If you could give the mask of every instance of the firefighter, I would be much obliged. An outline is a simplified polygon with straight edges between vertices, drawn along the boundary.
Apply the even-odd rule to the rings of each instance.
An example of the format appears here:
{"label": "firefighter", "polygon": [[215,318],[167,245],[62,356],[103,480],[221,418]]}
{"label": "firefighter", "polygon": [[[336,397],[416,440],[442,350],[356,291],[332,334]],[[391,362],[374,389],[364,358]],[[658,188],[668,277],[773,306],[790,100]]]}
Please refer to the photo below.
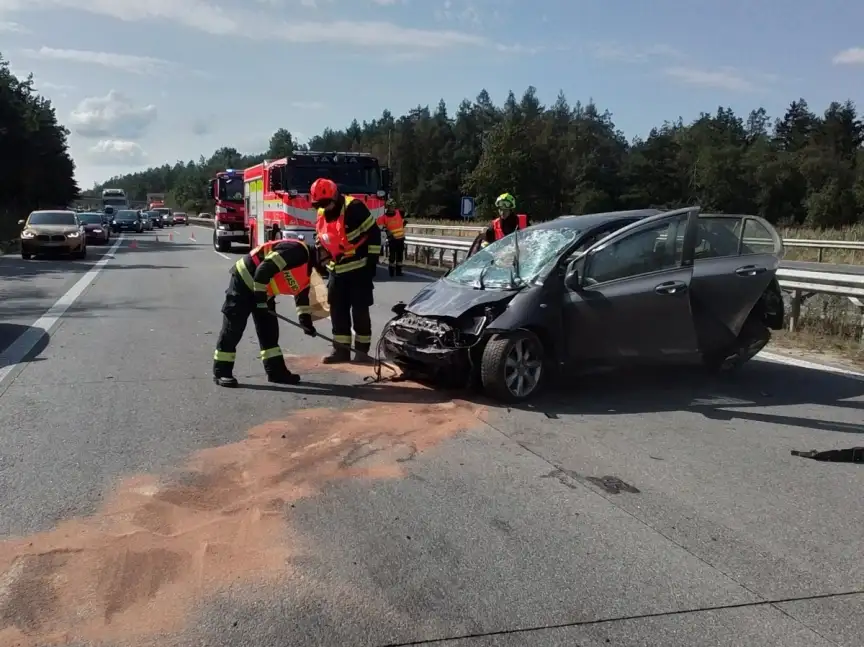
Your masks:
{"label": "firefighter", "polygon": [[530,226],[527,214],[516,214],[516,202],[514,196],[509,193],[503,193],[496,200],[495,204],[500,216],[493,221],[483,234],[483,241],[480,246],[484,247],[512,233],[518,229],[524,229]]}
{"label": "firefighter", "polygon": [[287,369],[279,343],[279,328],[274,299],[277,294],[286,294],[294,297],[300,325],[306,335],[314,337],[317,333],[312,322],[309,296],[311,271],[317,267],[317,250],[302,240],[287,239],[266,242],[236,262],[230,273],[230,280],[222,310],[223,322],[214,356],[213,374],[216,385],[234,388],[239,384],[233,374],[237,346],[241,339],[250,316],[253,320],[261,351],[260,355],[269,382],[281,384],[297,384],[301,377]]}
{"label": "firefighter", "polygon": [[401,211],[395,208],[392,203],[388,202],[385,213],[378,218],[377,224],[381,227],[385,229],[387,237],[388,259],[388,271],[390,277],[398,276],[402,276],[402,266],[404,257],[405,239],[404,227],[406,222],[402,215]]}
{"label": "firefighter", "polygon": [[327,259],[328,293],[333,340],[333,351],[322,360],[327,364],[351,362],[352,328],[356,362],[369,363],[373,361],[370,355],[372,336],[370,308],[373,303],[374,280],[378,258],[381,252],[381,232],[374,217],[362,201],[341,194],[335,182],[326,178],[319,178],[311,185],[310,196],[313,206],[317,208],[316,237],[322,256]]}

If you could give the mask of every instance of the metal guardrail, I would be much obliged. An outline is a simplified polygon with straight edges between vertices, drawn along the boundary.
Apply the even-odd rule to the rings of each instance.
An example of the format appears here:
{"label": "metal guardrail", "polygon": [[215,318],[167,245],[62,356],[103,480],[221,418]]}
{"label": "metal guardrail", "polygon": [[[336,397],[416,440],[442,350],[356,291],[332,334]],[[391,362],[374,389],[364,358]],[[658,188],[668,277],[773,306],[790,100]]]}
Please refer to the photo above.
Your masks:
{"label": "metal guardrail", "polygon": [[[824,294],[846,297],[860,310],[864,325],[864,274],[853,274],[780,268],[776,274],[782,290],[790,294],[789,331],[798,330],[802,302],[814,294]],[[452,267],[459,263],[472,246],[474,238],[448,239],[430,236],[406,235],[406,252],[410,260],[413,250],[413,261],[443,268]],[[820,245],[830,248],[835,244],[842,249],[864,249],[864,242],[850,241],[818,241],[793,239],[784,241],[784,245],[791,247],[796,246],[802,247]],[[213,221],[209,219],[189,218],[191,223],[212,226]],[[759,244],[760,238],[748,242]],[[862,333],[861,343],[864,344],[864,331]],[[433,263],[433,255],[437,262]]]}

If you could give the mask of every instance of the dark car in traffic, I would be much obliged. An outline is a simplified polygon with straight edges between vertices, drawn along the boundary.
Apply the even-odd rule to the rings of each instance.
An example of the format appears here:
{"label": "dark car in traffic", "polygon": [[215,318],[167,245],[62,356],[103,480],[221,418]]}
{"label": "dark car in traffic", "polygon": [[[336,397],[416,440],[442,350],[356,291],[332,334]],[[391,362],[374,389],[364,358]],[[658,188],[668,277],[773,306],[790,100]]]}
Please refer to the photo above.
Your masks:
{"label": "dark car in traffic", "polygon": [[112,228],[115,233],[119,233],[125,231],[133,231],[137,233],[143,233],[144,227],[142,216],[140,211],[136,210],[119,210],[114,213],[112,221]]}
{"label": "dark car in traffic", "polygon": [[22,228],[20,236],[21,244],[21,258],[27,261],[36,255],[58,254],[69,255],[74,258],[85,259],[87,254],[87,243],[83,228],[77,214],[70,210],[40,210],[31,212],[27,219],[17,221]]}
{"label": "dark car in traffic", "polygon": [[152,224],[152,228],[164,228],[165,224],[162,218],[160,213],[154,210],[150,210],[142,212],[144,218],[149,219]]}
{"label": "dark car in traffic", "polygon": [[495,398],[509,402],[525,400],[535,394],[546,379],[560,377],[585,368],[628,365],[701,364],[715,370],[735,369],[754,357],[783,325],[783,302],[776,275],[783,253],[783,241],[770,223],[756,216],[701,214],[698,207],[666,212],[650,210],[563,217],[513,233],[476,252],[438,281],[423,289],[407,304],[394,306],[397,316],[384,327],[381,343],[384,356],[408,373],[450,380],[469,375]]}
{"label": "dark car in traffic", "polygon": [[86,239],[88,243],[101,244],[107,244],[110,240],[111,233],[110,226],[106,224],[106,219],[104,213],[94,212],[84,212],[76,214],[84,229]]}
{"label": "dark car in traffic", "polygon": [[173,210],[169,208],[165,207],[159,207],[151,210],[157,213],[162,222],[162,226],[169,226],[173,227],[174,225]]}

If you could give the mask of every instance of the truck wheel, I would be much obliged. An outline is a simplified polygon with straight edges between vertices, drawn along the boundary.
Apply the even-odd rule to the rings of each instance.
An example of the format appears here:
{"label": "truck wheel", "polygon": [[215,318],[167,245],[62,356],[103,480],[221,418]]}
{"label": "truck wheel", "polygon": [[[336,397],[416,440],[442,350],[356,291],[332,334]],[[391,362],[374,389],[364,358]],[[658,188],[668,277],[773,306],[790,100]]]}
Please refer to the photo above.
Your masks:
{"label": "truck wheel", "polygon": [[214,230],[213,239],[213,245],[215,250],[223,253],[231,251],[231,242],[225,240],[218,237]]}
{"label": "truck wheel", "polygon": [[544,377],[545,361],[545,353],[542,343],[538,337],[529,331],[519,330],[506,335],[499,334],[492,337],[486,345],[481,359],[480,374],[482,385],[489,395],[499,400],[507,402],[519,402],[529,399],[538,391]]}

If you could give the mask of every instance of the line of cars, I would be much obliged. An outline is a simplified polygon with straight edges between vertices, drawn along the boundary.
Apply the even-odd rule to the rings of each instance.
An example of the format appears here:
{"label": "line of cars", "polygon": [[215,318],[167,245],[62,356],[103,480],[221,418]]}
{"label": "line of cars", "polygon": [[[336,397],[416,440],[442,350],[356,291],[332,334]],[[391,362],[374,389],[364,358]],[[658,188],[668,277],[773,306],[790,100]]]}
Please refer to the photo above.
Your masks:
{"label": "line of cars", "polygon": [[42,210],[31,212],[27,219],[17,221],[21,228],[21,257],[26,261],[37,255],[66,255],[80,259],[87,258],[87,243],[103,245],[108,244],[112,235],[127,232],[141,233],[178,224],[188,224],[188,216],[183,212],[174,212],[170,209],[159,209],[148,211],[129,209],[112,210],[105,212],[77,212],[70,210]]}

